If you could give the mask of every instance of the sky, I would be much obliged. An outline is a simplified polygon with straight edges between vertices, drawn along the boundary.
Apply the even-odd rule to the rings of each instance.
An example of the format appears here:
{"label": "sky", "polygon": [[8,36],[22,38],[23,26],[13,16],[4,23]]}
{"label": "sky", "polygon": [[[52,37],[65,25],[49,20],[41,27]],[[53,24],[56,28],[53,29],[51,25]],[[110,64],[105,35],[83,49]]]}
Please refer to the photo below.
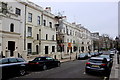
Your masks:
{"label": "sky", "polygon": [[50,1],[46,0],[28,0],[33,2],[44,8],[47,7],[51,7],[52,11],[53,14],[57,15],[58,11],[59,12],[63,13],[61,14],[67,16],[67,21],[72,23],[73,22],[77,22],[75,23],[80,24],[92,32],[98,32],[102,35],[103,34],[108,34],[110,37],[115,38],[118,34],[118,0],[89,0],[90,1],[86,0],[70,0],[72,1],[64,0],[48,0]]}

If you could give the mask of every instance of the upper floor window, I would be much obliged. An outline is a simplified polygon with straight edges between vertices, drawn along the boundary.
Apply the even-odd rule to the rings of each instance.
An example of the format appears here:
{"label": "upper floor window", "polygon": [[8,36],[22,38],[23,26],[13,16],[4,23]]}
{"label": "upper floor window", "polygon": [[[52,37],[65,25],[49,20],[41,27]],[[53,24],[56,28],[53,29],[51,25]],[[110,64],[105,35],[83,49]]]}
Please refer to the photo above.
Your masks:
{"label": "upper floor window", "polygon": [[16,9],[16,13],[17,15],[21,15],[21,9],[17,8]]}
{"label": "upper floor window", "polygon": [[48,34],[46,34],[46,40],[48,40]]}
{"label": "upper floor window", "polygon": [[54,40],[54,34],[52,37],[52,40]]}
{"label": "upper floor window", "polygon": [[49,25],[51,29],[52,27],[52,22],[49,22]]}
{"label": "upper floor window", "polygon": [[28,37],[31,37],[32,35],[32,27],[28,27]]}
{"label": "upper floor window", "polygon": [[2,13],[6,15],[7,11],[7,4],[2,2]]}
{"label": "upper floor window", "polygon": [[37,40],[39,40],[39,34],[37,34]]}
{"label": "upper floor window", "polygon": [[32,13],[28,13],[28,22],[32,22]]}
{"label": "upper floor window", "polygon": [[12,22],[10,25],[10,32],[14,32],[14,24]]}
{"label": "upper floor window", "polygon": [[40,25],[40,16],[38,16],[38,25]]}
{"label": "upper floor window", "polygon": [[43,21],[44,26],[46,26],[46,20]]}

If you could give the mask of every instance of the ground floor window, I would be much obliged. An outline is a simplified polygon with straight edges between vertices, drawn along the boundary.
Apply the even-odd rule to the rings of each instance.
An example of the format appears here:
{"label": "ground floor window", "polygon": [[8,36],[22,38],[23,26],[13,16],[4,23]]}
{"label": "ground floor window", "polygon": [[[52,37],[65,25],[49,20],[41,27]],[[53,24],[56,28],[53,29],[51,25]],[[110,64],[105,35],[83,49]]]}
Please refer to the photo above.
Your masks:
{"label": "ground floor window", "polygon": [[55,46],[52,46],[52,52],[55,52]]}
{"label": "ground floor window", "polygon": [[28,54],[31,54],[32,52],[32,43],[28,43],[27,47],[28,49]]}

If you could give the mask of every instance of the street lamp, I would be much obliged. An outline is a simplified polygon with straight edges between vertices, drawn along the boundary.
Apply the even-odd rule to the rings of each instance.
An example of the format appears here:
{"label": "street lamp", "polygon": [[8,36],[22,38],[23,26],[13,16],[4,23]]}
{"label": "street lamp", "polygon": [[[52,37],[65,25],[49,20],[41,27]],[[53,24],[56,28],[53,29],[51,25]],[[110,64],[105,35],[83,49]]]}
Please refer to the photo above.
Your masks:
{"label": "street lamp", "polygon": [[[119,51],[119,45],[118,47],[119,43],[119,38],[117,37],[115,38],[116,42],[116,49]],[[117,54],[117,61],[119,65],[119,52]]]}

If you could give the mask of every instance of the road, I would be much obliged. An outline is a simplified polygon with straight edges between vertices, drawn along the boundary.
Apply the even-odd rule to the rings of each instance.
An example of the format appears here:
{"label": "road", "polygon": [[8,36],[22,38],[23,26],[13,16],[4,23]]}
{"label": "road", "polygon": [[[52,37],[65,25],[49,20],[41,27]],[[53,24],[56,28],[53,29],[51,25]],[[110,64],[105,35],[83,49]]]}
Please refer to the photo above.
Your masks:
{"label": "road", "polygon": [[[42,78],[49,78],[49,79],[53,78],[56,79],[54,78],[58,79],[62,79],[61,80],[69,78],[69,80],[73,79],[76,80],[82,80],[80,79],[87,80],[91,79],[94,80],[104,80],[104,76],[100,74],[95,74],[97,73],[93,74],[86,74],[85,71],[85,63],[88,61],[86,60],[74,60],[76,61],[71,61],[63,63],[62,63],[60,67],[58,67],[50,69],[43,71],[32,71],[28,74],[24,75],[26,76],[15,77],[11,79],[8,80],[12,80],[16,79],[14,80],[25,79],[29,79],[27,80],[32,79],[39,79],[41,80]],[[42,79],[44,80],[46,79]]]}

